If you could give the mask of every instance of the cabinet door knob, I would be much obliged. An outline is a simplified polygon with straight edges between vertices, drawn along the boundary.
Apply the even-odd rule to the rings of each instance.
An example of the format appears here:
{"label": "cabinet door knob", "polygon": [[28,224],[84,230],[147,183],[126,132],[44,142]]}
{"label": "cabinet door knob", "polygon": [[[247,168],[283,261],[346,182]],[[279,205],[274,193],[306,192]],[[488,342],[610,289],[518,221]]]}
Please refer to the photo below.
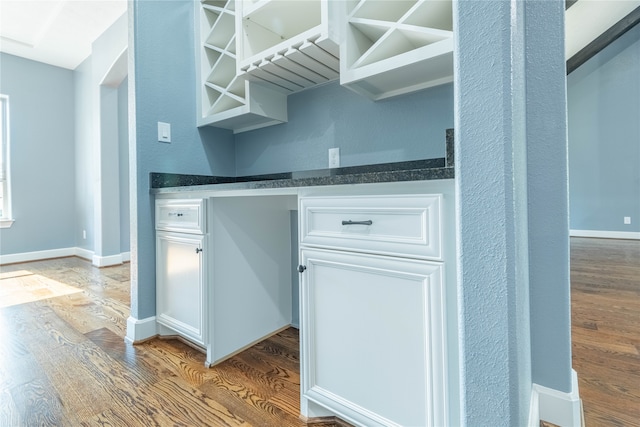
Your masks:
{"label": "cabinet door knob", "polygon": [[306,269],[307,267],[303,265],[299,265],[297,269],[297,270],[299,273],[303,273]]}
{"label": "cabinet door knob", "polygon": [[203,249],[201,248],[196,248],[195,251],[197,253],[199,253],[203,251]]}

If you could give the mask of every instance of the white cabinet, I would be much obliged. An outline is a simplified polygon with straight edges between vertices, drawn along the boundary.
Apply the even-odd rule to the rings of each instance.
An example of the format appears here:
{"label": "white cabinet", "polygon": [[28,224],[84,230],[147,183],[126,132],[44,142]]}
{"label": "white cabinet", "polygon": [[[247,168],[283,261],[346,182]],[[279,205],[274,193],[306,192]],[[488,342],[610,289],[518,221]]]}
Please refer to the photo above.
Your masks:
{"label": "white cabinet", "polygon": [[356,425],[365,426],[440,426],[448,424],[448,392],[446,330],[445,271],[441,246],[441,202],[443,194],[397,196],[393,195],[322,197],[300,197],[301,338],[301,398],[312,402]]}
{"label": "white cabinet", "polygon": [[344,2],[347,9],[344,39],[341,45],[341,55],[340,80],[341,84],[371,99],[376,100],[414,91],[453,81],[453,51],[452,0],[361,0]]}
{"label": "white cabinet", "polygon": [[196,200],[156,200],[156,319],[160,335],[177,334],[201,346],[206,346],[207,329],[205,272],[206,264],[202,255],[208,252],[204,223],[205,207],[204,199]]}
{"label": "white cabinet", "polygon": [[204,308],[204,286],[203,267],[204,235],[190,235],[158,231],[156,236],[157,254],[157,282],[156,290],[157,322],[171,329],[186,338],[200,345],[205,346],[204,336],[205,323]]}
{"label": "white cabinet", "polygon": [[236,0],[201,0],[196,15],[196,58],[198,117],[198,126],[211,125],[240,132],[287,121],[286,96],[269,85],[246,81],[243,77],[237,75],[236,40]]}
{"label": "white cabinet", "polygon": [[308,0],[302,1],[280,0],[237,0],[238,13],[236,19],[238,66],[238,74],[244,74],[257,81],[268,81],[286,93],[292,93],[317,84],[337,79],[339,74],[339,22],[342,10],[342,3],[331,0]]}

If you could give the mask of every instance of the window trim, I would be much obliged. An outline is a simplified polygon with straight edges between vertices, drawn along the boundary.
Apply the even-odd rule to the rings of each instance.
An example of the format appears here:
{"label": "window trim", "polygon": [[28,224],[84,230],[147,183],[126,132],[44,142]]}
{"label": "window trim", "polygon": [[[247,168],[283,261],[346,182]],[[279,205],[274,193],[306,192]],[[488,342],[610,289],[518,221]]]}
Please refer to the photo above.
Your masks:
{"label": "window trim", "polygon": [[3,125],[1,130],[2,134],[0,136],[2,145],[0,147],[3,151],[2,160],[4,162],[5,184],[3,195],[4,200],[3,217],[0,217],[0,228],[10,228],[15,221],[12,216],[11,195],[11,178],[10,155],[10,133],[9,110],[9,95],[0,94],[0,102],[2,105],[0,112],[3,115],[2,120]]}

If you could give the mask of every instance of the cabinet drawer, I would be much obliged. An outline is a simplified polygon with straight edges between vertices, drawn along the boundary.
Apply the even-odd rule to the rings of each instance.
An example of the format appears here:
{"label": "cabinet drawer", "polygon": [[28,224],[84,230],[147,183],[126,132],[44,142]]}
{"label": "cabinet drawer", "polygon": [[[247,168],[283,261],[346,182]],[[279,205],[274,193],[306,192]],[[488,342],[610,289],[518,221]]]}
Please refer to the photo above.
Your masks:
{"label": "cabinet drawer", "polygon": [[204,199],[168,199],[166,200],[157,200],[155,213],[156,219],[156,229],[161,230],[176,231],[197,234],[205,234],[205,223],[204,219],[205,203]]}
{"label": "cabinet drawer", "polygon": [[428,195],[378,196],[350,197],[318,197],[300,198],[300,244],[304,245],[382,254],[441,260],[441,237],[440,210],[442,194]]}

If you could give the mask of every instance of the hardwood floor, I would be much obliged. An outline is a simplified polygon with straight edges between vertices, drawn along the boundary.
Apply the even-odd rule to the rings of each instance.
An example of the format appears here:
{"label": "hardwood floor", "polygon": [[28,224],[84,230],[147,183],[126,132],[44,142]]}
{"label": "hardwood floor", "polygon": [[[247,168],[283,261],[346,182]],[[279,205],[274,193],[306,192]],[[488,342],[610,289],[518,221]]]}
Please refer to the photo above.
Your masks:
{"label": "hardwood floor", "polygon": [[[306,426],[299,418],[299,359],[297,330],[289,329],[210,369],[204,368],[204,355],[178,340],[154,339],[136,346],[124,342],[129,303],[129,265],[97,269],[78,257],[0,266],[0,426],[14,427],[39,425],[74,426]],[[586,426],[640,426],[640,241],[573,238],[571,244],[573,365],[578,374],[580,391],[584,406]],[[343,426],[337,419],[314,426]]]}
{"label": "hardwood floor", "polygon": [[578,375],[579,389],[583,404],[586,426],[640,426],[640,241],[581,238],[571,238],[571,278],[573,367]]}
{"label": "hardwood floor", "polygon": [[[97,269],[78,257],[0,266],[0,402],[0,426],[191,426],[306,426],[299,418],[299,339],[297,330],[291,328],[210,369],[204,367],[205,355],[177,340],[154,339],[136,346],[125,343],[124,339],[129,302],[129,265]],[[313,426],[343,426],[338,420],[329,420]]]}

